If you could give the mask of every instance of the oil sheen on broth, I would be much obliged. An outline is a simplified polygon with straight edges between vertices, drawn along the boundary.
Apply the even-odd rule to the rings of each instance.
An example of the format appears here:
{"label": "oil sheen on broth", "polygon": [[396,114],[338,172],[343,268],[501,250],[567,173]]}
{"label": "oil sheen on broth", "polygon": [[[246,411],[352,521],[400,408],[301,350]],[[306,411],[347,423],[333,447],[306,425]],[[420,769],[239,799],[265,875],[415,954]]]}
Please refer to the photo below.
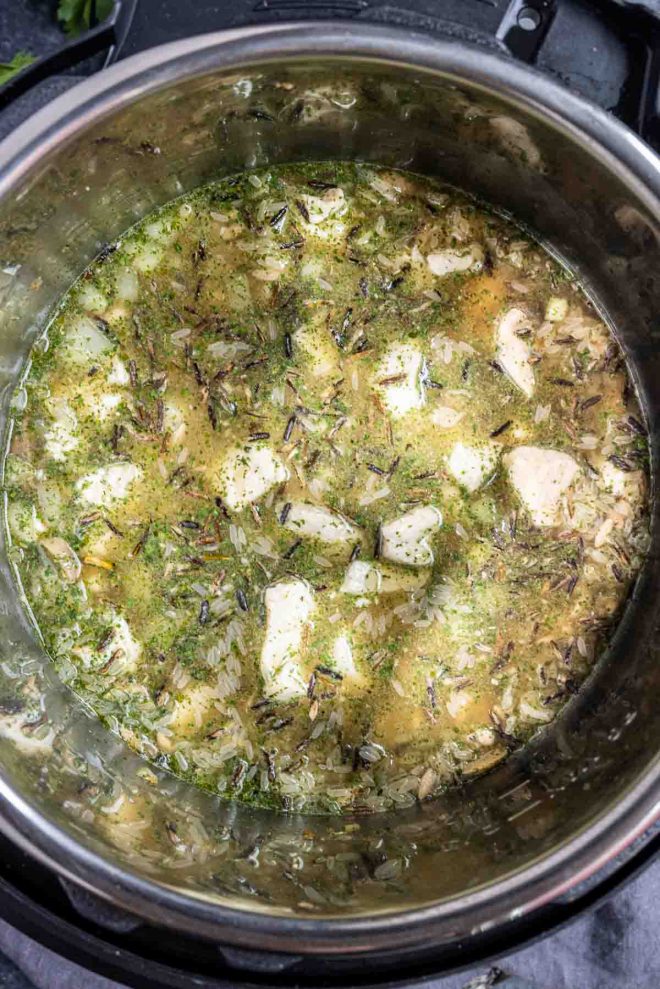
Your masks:
{"label": "oil sheen on broth", "polygon": [[423,800],[466,775],[484,772],[556,716],[601,651],[643,556],[646,534],[646,435],[617,343],[566,272],[516,227],[458,193],[414,176],[353,165],[322,164],[252,173],[208,186],[152,215],[100,255],[67,295],[35,351],[21,387],[6,469],[11,554],[38,627],[60,674],[115,732],[150,760],[226,797],[284,809],[328,812],[375,811]]}

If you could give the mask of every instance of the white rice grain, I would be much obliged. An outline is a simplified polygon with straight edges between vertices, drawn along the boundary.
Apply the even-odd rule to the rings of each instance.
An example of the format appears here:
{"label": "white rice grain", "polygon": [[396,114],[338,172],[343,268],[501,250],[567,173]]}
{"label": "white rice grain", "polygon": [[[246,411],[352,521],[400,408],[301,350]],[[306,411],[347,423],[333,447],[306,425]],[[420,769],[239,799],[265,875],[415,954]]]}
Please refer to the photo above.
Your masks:
{"label": "white rice grain", "polygon": [[538,405],[535,410],[533,419],[534,423],[539,423],[548,419],[551,411],[551,405],[542,406],[544,405]]}

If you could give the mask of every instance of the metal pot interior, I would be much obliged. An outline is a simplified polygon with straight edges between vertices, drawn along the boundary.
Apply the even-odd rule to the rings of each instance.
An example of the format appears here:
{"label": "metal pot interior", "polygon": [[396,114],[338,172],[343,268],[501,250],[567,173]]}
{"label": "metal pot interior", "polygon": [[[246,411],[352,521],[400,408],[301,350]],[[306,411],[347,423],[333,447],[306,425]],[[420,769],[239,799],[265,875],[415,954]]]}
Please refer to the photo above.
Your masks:
{"label": "metal pot interior", "polygon": [[[142,777],[143,762],[89,714],[53,673],[17,597],[4,533],[0,550],[0,710],[9,710],[27,676],[37,680],[51,732],[47,749],[18,746],[0,730],[2,828],[69,875],[137,912],[236,941],[245,940],[233,908],[262,918],[262,944],[291,949],[293,925],[306,936],[305,950],[318,950],[336,935],[324,918],[355,922],[353,948],[367,948],[389,929],[388,944],[433,935],[445,940],[511,915],[570,887],[626,842],[652,817],[658,796],[660,652],[656,635],[659,574],[656,525],[653,549],[609,651],[554,728],[498,769],[418,809],[349,820],[279,816],[231,805],[156,771],[157,784]],[[100,249],[150,210],[208,180],[255,166],[303,160],[356,159],[400,167],[446,180],[499,207],[527,226],[577,270],[614,325],[632,364],[648,420],[655,463],[660,439],[660,348],[657,343],[660,302],[659,211],[651,193],[593,139],[600,117],[586,136],[532,99],[542,80],[529,77],[527,96],[507,90],[507,76],[525,75],[496,56],[464,56],[453,46],[410,45],[396,62],[396,34],[371,28],[362,55],[292,57],[304,34],[261,40],[262,55],[251,55],[244,42],[218,39],[149,59],[147,68],[114,69],[96,95],[69,97],[22,136],[25,147],[0,177],[0,394],[3,432],[11,418],[10,398],[33,340],[47,322],[49,309]],[[110,828],[102,809],[121,798],[145,802],[140,822]],[[613,136],[629,159],[641,154],[620,127]],[[174,823],[179,841],[174,847],[167,825]],[[492,125],[493,118],[507,118],[506,131]],[[19,146],[7,142],[5,159]]]}

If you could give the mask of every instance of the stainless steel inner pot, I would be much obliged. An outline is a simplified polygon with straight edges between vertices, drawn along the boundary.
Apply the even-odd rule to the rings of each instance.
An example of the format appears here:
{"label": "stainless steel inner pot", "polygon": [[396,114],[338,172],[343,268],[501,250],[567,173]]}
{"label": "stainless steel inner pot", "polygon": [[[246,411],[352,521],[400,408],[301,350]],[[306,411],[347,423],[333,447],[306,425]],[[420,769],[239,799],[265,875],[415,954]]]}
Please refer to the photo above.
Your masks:
{"label": "stainless steel inner pot", "polygon": [[[0,585],[0,828],[64,876],[138,916],[231,945],[324,956],[397,952],[398,959],[506,923],[572,891],[637,837],[660,814],[660,695],[658,501],[652,490],[653,548],[609,651],[554,728],[494,772],[417,809],[356,819],[285,817],[231,805],[160,773],[156,783],[144,778],[144,764],[95,720],[55,677],[21,608],[10,571],[11,549],[2,535]],[[533,71],[497,53],[372,25],[310,22],[202,36],[146,52],[86,81],[33,117],[0,147],[0,390],[3,428],[11,421],[11,395],[30,346],[61,294],[101,248],[155,207],[214,177],[272,163],[326,159],[356,159],[404,168],[447,180],[510,213],[575,268],[614,325],[631,363],[647,417],[654,465],[660,439],[660,166],[654,153],[614,119]],[[48,730],[30,741],[8,729],[14,699],[28,676],[40,686]],[[129,806],[144,800],[143,821],[110,829],[104,807]]]}

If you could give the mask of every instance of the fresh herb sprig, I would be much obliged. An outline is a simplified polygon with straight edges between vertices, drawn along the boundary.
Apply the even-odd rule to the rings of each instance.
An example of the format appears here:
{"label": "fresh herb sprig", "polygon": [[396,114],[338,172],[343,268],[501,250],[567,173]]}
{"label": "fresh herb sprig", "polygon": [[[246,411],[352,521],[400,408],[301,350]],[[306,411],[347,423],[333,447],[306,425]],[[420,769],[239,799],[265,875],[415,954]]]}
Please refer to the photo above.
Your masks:
{"label": "fresh herb sprig", "polygon": [[10,79],[24,68],[34,62],[36,57],[29,53],[24,51],[19,51],[13,56],[9,62],[0,63],[0,85],[4,85]]}
{"label": "fresh herb sprig", "polygon": [[60,0],[57,12],[57,17],[64,31],[70,35],[76,35],[89,28],[95,23],[101,22],[107,18],[111,12],[114,4],[114,0]]}

